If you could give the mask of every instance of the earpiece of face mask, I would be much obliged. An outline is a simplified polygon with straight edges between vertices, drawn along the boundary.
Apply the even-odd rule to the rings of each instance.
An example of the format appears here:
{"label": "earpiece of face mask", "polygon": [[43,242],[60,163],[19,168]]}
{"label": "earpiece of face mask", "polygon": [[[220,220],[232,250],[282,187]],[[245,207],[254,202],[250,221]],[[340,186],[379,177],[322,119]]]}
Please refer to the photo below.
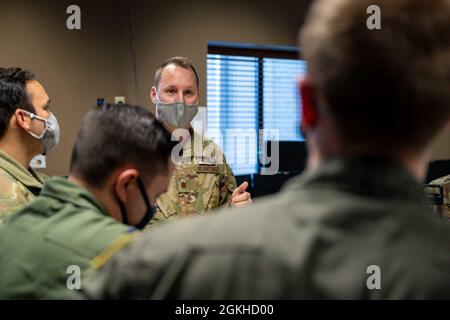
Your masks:
{"label": "earpiece of face mask", "polygon": [[[151,205],[150,201],[148,197],[143,183],[140,177],[137,178],[138,187],[146,205],[146,211],[139,222],[133,226],[139,230],[143,230],[151,220],[156,212],[156,207]],[[119,205],[121,211],[122,221],[123,224],[129,224],[127,211],[124,203],[117,197]]]}
{"label": "earpiece of face mask", "polygon": [[28,131],[30,135],[37,139],[42,145],[44,149],[44,155],[54,150],[59,143],[60,135],[60,129],[58,121],[56,117],[51,112],[49,118],[45,119],[36,115],[36,114],[29,112],[28,113],[31,119],[36,119],[44,122],[44,131],[39,135],[37,135],[32,132]]}

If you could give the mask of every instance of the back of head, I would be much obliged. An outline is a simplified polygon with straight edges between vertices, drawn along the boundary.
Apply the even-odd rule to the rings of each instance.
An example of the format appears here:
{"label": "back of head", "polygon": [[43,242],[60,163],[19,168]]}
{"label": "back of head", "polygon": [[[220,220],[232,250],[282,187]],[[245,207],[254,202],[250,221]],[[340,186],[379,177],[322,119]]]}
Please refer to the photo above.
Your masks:
{"label": "back of head", "polygon": [[[302,31],[300,41],[304,56],[308,62],[308,71],[312,85],[316,88],[319,103],[324,111],[329,113],[334,119],[338,136],[341,142],[359,146],[368,146],[381,152],[404,151],[419,151],[426,147],[430,141],[450,118],[450,0],[430,0],[426,1],[408,0],[320,0],[315,3]],[[381,29],[368,29],[367,20],[370,16],[367,8],[372,5],[377,5],[381,10]]]}
{"label": "back of head", "polygon": [[0,139],[3,137],[7,130],[10,120],[17,108],[21,108],[34,113],[35,111],[29,100],[26,90],[26,85],[28,81],[35,80],[35,75],[28,71],[18,68],[0,68]]}
{"label": "back of head", "polygon": [[157,174],[164,174],[168,169],[168,163],[173,145],[170,135],[160,122],[147,110],[141,107],[121,104],[113,105],[108,105],[94,108],[85,116],[77,136],[72,156],[70,171],[72,175],[82,179],[93,187],[101,187],[115,170],[126,165],[131,165],[136,167],[144,178],[150,179]]}

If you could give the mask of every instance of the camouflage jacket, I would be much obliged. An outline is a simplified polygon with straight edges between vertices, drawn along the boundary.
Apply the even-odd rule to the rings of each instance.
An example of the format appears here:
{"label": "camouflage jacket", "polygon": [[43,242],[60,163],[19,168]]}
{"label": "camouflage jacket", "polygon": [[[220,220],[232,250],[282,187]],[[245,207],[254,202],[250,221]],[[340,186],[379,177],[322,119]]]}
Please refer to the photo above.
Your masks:
{"label": "camouflage jacket", "polygon": [[450,174],[445,176],[444,176],[430,182],[431,185],[437,185],[442,187],[443,189],[443,214],[446,218],[450,219]]}
{"label": "camouflage jacket", "polygon": [[183,147],[182,154],[178,160],[167,192],[161,195],[157,200],[157,211],[146,230],[148,230],[161,223],[173,219],[191,215],[202,214],[211,210],[227,204],[230,202],[232,194],[236,187],[236,181],[232,170],[227,163],[222,151],[218,145],[211,140],[191,130],[192,141],[186,143]]}
{"label": "camouflage jacket", "polygon": [[18,162],[4,152],[0,150],[0,223],[2,223],[7,214],[17,211],[33,200],[40,192],[43,186],[46,176],[38,173],[31,168],[27,170]]}

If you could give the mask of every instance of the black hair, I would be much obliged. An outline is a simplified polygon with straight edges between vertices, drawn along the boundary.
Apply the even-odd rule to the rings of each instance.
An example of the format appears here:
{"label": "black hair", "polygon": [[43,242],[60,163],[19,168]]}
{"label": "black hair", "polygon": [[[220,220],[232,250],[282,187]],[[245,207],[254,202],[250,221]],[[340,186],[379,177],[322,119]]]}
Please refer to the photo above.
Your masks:
{"label": "black hair", "polygon": [[82,179],[94,187],[101,187],[115,170],[125,165],[135,165],[144,179],[150,179],[157,174],[167,172],[169,160],[174,143],[171,139],[171,135],[157,119],[147,110],[142,107],[123,104],[109,104],[96,107],[85,116],[77,136],[72,156],[70,170],[71,174]]}
{"label": "black hair", "polygon": [[29,71],[18,68],[0,68],[0,139],[4,136],[8,128],[10,120],[14,113],[19,108],[35,113],[35,109],[30,102],[26,89],[26,85],[28,81],[36,80],[35,75]]}

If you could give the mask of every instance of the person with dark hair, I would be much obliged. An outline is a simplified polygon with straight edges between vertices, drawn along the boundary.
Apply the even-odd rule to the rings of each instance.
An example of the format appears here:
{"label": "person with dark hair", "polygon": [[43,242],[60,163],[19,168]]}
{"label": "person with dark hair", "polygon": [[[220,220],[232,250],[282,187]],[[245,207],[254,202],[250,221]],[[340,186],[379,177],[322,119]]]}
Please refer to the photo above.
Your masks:
{"label": "person with dark hair", "polygon": [[173,169],[170,159],[173,144],[167,131],[150,112],[141,107],[119,104],[96,107],[87,114],[83,121],[76,140],[71,161],[69,178],[55,177],[47,179],[40,195],[31,203],[18,212],[10,215],[0,227],[0,298],[19,299],[66,298],[73,289],[79,289],[87,275],[102,267],[112,256],[131,242],[152,217],[156,199],[159,194],[166,191]]}
{"label": "person with dark hair", "polygon": [[180,140],[183,147],[181,158],[174,161],[176,165],[174,175],[167,192],[159,197],[157,201],[157,211],[148,228],[148,230],[164,222],[182,217],[202,215],[222,206],[243,207],[250,205],[252,201],[250,193],[246,191],[249,182],[243,182],[240,186],[236,186],[236,179],[220,147],[202,133],[194,131],[191,123],[198,111],[199,89],[199,80],[198,75],[191,61],[185,57],[172,57],[160,65],[155,74],[154,85],[151,90],[151,98],[156,107],[156,116],[172,134],[174,140]]}
{"label": "person with dark hair", "polygon": [[[301,33],[302,54],[308,63],[307,76],[300,82],[303,116],[303,130],[306,134],[309,147],[315,149],[307,173],[290,181],[279,194],[271,196],[233,214],[219,214],[163,226],[144,236],[114,258],[82,290],[84,298],[220,299],[450,299],[450,226],[436,216],[429,207],[422,189],[433,140],[450,127],[450,0],[320,0],[314,2]],[[380,31],[367,28],[367,8],[372,5],[382,7],[382,23]]]}
{"label": "person with dark hair", "polygon": [[37,155],[50,152],[55,148],[59,140],[59,127],[56,117],[49,111],[50,105],[50,100],[44,88],[31,72],[17,68],[0,68],[0,224],[8,214],[18,210],[30,202],[39,194],[46,176],[35,171],[29,165],[32,159]]}

